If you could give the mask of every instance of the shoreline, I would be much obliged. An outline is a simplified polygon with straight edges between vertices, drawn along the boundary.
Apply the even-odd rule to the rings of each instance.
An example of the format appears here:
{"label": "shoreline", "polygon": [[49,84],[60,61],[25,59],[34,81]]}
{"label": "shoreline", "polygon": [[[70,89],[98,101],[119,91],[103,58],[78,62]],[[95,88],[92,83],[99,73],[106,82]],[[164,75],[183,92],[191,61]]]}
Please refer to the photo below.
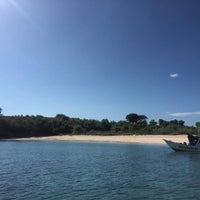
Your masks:
{"label": "shoreline", "polygon": [[65,141],[94,142],[99,142],[118,143],[124,143],[143,144],[164,144],[166,143],[162,140],[164,139],[171,140],[175,142],[179,142],[182,143],[186,141],[187,141],[187,135],[129,135],[109,136],[89,135],[60,135],[58,136],[52,136],[38,137],[22,138],[10,139],[8,140],[25,141]]}

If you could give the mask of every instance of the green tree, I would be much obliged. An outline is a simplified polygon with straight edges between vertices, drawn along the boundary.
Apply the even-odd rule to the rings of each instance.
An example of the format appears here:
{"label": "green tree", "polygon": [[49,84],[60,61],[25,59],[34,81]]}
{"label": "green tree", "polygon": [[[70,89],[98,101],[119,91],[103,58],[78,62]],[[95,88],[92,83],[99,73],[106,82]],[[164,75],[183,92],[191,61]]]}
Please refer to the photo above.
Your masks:
{"label": "green tree", "polygon": [[200,128],[200,122],[196,122],[196,124],[195,124],[198,129]]}
{"label": "green tree", "polygon": [[145,123],[148,118],[144,115],[139,115],[139,122],[141,122]]}
{"label": "green tree", "polygon": [[178,126],[180,127],[184,127],[184,125],[185,121],[181,120],[178,121]]}
{"label": "green tree", "polygon": [[157,126],[157,122],[155,120],[151,120],[149,123],[149,125],[153,127]]}
{"label": "green tree", "polygon": [[145,115],[140,115],[133,113],[131,113],[126,116],[126,120],[127,120],[132,123],[145,122],[147,118]]}
{"label": "green tree", "polygon": [[176,120],[171,120],[169,123],[174,126],[178,127],[178,120],[174,119]]}
{"label": "green tree", "polygon": [[63,114],[57,114],[56,117],[57,119],[62,120],[69,121],[70,118],[67,116]]}
{"label": "green tree", "polygon": [[161,127],[165,127],[170,123],[162,119],[159,119],[159,126]]}
{"label": "green tree", "polygon": [[102,130],[105,131],[109,131],[111,129],[111,125],[108,120],[109,119],[103,119],[101,122]]}
{"label": "green tree", "polygon": [[2,116],[2,108],[0,106],[0,116]]}
{"label": "green tree", "polygon": [[73,128],[73,134],[83,134],[84,131],[80,125],[75,125]]}

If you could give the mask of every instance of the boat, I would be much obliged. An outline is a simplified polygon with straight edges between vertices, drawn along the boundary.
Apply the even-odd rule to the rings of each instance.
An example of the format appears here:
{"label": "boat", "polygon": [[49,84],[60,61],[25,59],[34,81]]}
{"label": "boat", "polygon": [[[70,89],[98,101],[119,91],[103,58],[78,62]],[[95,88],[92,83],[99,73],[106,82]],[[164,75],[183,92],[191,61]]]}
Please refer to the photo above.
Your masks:
{"label": "boat", "polygon": [[200,152],[200,134],[196,135],[188,134],[188,143],[184,142],[185,143],[179,143],[164,139],[164,140],[169,147],[175,151],[179,151],[196,152]]}

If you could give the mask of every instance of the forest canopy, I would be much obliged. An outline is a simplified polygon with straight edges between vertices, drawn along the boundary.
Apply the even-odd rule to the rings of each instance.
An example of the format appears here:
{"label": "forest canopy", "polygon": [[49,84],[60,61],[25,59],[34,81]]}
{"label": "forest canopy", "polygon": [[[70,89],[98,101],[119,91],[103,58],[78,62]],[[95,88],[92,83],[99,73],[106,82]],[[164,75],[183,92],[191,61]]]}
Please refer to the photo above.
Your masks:
{"label": "forest canopy", "polygon": [[106,135],[122,135],[145,134],[177,134],[196,133],[198,127],[200,127],[200,122],[195,123],[197,127],[190,126],[186,126],[184,120],[175,120],[168,121],[161,119],[157,121],[153,120],[147,121],[148,118],[142,114],[131,113],[126,116],[125,119],[117,122],[106,119],[102,119],[101,121],[93,119],[88,119],[72,118],[63,114],[58,114],[54,117],[44,117],[40,115],[34,116],[25,116],[21,115],[17,116],[5,116],[2,114],[2,110],[0,107],[0,139],[12,138],[29,137],[33,137],[70,134],[69,135],[75,134]]}

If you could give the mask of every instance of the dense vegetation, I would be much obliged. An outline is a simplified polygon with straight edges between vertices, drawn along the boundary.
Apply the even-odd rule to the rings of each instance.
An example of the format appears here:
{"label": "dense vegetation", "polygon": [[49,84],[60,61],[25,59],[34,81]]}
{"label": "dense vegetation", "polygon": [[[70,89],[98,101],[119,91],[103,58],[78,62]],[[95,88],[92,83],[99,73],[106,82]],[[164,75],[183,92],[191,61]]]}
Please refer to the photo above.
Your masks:
{"label": "dense vegetation", "polygon": [[[2,116],[0,108],[0,139],[9,138],[28,137],[51,136],[49,135],[77,134],[82,134],[103,135],[140,134],[175,134],[196,133],[196,128],[192,126],[185,126],[184,121],[180,120],[181,121],[176,120],[168,121],[161,119],[157,122],[154,120],[152,120],[147,123],[147,117],[144,115],[138,115],[134,113],[129,114],[126,116],[126,120],[117,122],[104,119],[100,121],[96,120],[83,119],[75,118],[71,118],[62,114],[59,114],[54,117],[44,117],[39,115],[35,116]],[[200,125],[197,121],[196,126]]]}

